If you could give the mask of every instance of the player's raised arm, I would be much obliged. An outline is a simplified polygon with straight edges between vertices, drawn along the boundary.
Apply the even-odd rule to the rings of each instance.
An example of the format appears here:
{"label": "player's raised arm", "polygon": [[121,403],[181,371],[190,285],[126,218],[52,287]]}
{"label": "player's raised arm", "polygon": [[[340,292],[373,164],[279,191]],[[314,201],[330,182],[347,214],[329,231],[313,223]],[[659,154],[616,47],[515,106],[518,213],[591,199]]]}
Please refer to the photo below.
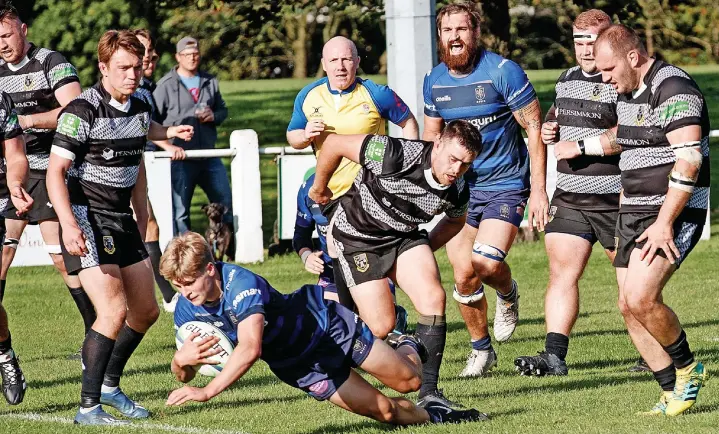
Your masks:
{"label": "player's raised arm", "polygon": [[364,141],[367,135],[362,134],[360,135],[330,135],[324,141],[323,150],[318,159],[316,169],[315,180],[312,187],[309,192],[310,198],[319,204],[324,205],[331,199],[332,193],[327,186],[332,175],[339,166],[343,157],[360,164],[360,155]]}
{"label": "player's raised arm", "polygon": [[204,402],[216,396],[242,377],[260,357],[262,352],[262,337],[264,326],[264,314],[257,313],[249,316],[238,324],[237,337],[239,342],[222,371],[204,388],[185,386],[172,392],[168,398],[166,405],[181,405],[188,401]]}
{"label": "player's raised arm", "polygon": [[419,139],[419,128],[418,123],[413,114],[410,112],[408,117],[403,121],[396,125],[400,126],[402,129],[404,139],[415,140]]}

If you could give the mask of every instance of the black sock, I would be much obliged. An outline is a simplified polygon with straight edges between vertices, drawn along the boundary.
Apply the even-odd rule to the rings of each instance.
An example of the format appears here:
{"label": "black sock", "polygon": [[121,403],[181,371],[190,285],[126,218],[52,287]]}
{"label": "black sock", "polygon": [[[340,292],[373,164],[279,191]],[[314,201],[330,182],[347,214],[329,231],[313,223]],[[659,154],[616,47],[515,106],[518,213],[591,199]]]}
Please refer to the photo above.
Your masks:
{"label": "black sock", "polygon": [[423,364],[423,381],[419,394],[420,398],[429,393],[437,390],[439,372],[446,340],[446,335],[447,329],[444,315],[439,316],[429,316],[421,315],[418,321],[416,334],[427,349],[428,353],[428,358],[427,362]]}
{"label": "black sock", "polygon": [[159,269],[161,254],[161,250],[159,245],[159,241],[153,241],[145,243],[145,245],[150,258],[153,270],[155,281],[160,290],[164,301],[169,303],[175,294],[175,291],[169,282],[160,274]]}
{"label": "black sock", "polygon": [[668,353],[677,369],[683,368],[693,363],[694,361],[694,357],[689,347],[684,330],[682,330],[676,342],[663,348]]}
{"label": "black sock", "polygon": [[0,280],[0,302],[2,302],[4,297],[6,282],[6,280],[2,279],[4,280]]}
{"label": "black sock", "polygon": [[118,386],[124,369],[127,362],[144,337],[144,333],[140,333],[134,330],[125,324],[119,333],[110,359],[105,372],[103,385],[111,387]]}
{"label": "black sock", "polygon": [[550,332],[546,334],[545,347],[546,352],[554,354],[561,360],[564,361],[566,357],[568,350],[569,337],[559,333]]}
{"label": "black sock", "polygon": [[7,353],[12,349],[12,345],[11,336],[9,332],[8,333],[8,338],[4,341],[0,341],[0,355]]}
{"label": "black sock", "polygon": [[81,397],[81,407],[85,408],[89,408],[99,404],[104,375],[115,344],[115,340],[111,339],[92,329],[90,329],[86,335],[82,350],[82,361],[83,367]]}
{"label": "black sock", "polygon": [[655,379],[659,384],[663,391],[667,391],[671,392],[674,388],[676,379],[676,369],[673,364],[661,370],[653,372],[653,375]]}
{"label": "black sock", "polygon": [[93,305],[87,294],[82,287],[76,288],[72,288],[68,286],[69,291],[83,319],[85,334],[89,331],[96,319],[96,313]]}

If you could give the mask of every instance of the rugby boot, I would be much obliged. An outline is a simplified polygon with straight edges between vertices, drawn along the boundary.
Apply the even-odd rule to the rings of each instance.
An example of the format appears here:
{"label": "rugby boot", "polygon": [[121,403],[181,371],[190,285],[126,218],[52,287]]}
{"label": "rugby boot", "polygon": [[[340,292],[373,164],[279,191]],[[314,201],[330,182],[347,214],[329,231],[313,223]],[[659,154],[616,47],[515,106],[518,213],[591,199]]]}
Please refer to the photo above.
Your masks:
{"label": "rugby boot", "polygon": [[132,400],[118,387],[112,392],[102,392],[100,400],[101,404],[110,406],[118,410],[123,415],[130,418],[139,419],[149,418],[149,411]]}
{"label": "rugby boot", "polygon": [[666,412],[666,416],[676,416],[685,412],[695,404],[699,391],[708,378],[706,371],[703,364],[696,361],[683,369],[677,369],[676,374],[676,381],[673,393],[667,403]]}
{"label": "rugby boot", "polygon": [[104,411],[101,405],[97,405],[91,409],[86,409],[80,408],[77,413],[74,419],[74,424],[87,425],[126,425],[130,424],[130,421],[118,419]]}
{"label": "rugby boot", "polygon": [[515,359],[515,370],[520,372],[521,375],[534,376],[543,376],[548,375],[565,376],[569,373],[566,363],[554,354],[543,351],[536,356],[521,356]]}
{"label": "rugby boot", "polygon": [[385,338],[385,342],[391,347],[396,350],[398,348],[403,345],[407,345],[413,348],[419,356],[422,363],[426,362],[429,354],[427,349],[418,337],[413,335],[401,334],[392,332]]}
{"label": "rugby boot", "polygon": [[12,349],[7,353],[0,355],[0,374],[2,381],[2,391],[5,398],[10,405],[18,405],[23,401],[27,386],[24,376],[20,367],[18,358]]}
{"label": "rugby boot", "polygon": [[497,355],[493,348],[488,349],[490,350],[472,350],[468,357],[465,367],[459,375],[459,376],[464,378],[473,377],[481,377],[485,375],[497,365]]}
{"label": "rugby boot", "polygon": [[654,406],[652,409],[646,412],[640,412],[639,415],[648,416],[662,416],[666,414],[667,403],[671,398],[673,392],[663,391],[658,402]]}
{"label": "rugby boot", "polygon": [[643,358],[639,358],[636,363],[636,364],[628,368],[628,372],[651,372],[651,369]]}
{"label": "rugby boot", "polygon": [[430,416],[430,423],[455,423],[481,421],[485,421],[489,419],[486,413],[482,413],[475,409],[456,410],[436,402],[429,402],[424,408]]}
{"label": "rugby boot", "polygon": [[513,289],[516,291],[516,297],[512,300],[503,300],[500,296],[497,297],[493,331],[496,342],[502,343],[508,341],[514,332],[518,323],[519,315],[519,296],[516,281],[512,280]]}
{"label": "rugby boot", "polygon": [[441,389],[436,389],[420,397],[417,403],[417,406],[424,408],[430,405],[438,405],[443,406],[449,408],[453,410],[468,410],[463,405],[457,402],[452,401],[445,397]]}

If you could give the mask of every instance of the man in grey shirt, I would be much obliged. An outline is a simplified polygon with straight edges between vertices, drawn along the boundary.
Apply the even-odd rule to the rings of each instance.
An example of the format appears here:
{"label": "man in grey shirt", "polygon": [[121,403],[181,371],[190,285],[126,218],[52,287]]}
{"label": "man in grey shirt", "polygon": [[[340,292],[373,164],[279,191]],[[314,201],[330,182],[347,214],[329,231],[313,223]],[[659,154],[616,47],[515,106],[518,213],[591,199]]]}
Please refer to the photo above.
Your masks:
{"label": "man in grey shirt", "polygon": [[[188,150],[214,148],[217,140],[217,128],[227,117],[228,113],[225,102],[221,96],[217,79],[209,73],[199,70],[200,61],[199,42],[193,37],[184,37],[176,44],[176,59],[178,64],[158,82],[153,94],[157,106],[156,120],[166,126],[182,125],[193,125],[195,133],[190,141],[175,139],[174,144]],[[190,206],[195,187],[199,185],[207,195],[210,202],[218,202],[226,206],[228,211],[223,218],[227,224],[232,225],[232,216],[231,191],[227,174],[220,158],[177,161],[172,162],[172,178],[174,234],[190,231]]]}

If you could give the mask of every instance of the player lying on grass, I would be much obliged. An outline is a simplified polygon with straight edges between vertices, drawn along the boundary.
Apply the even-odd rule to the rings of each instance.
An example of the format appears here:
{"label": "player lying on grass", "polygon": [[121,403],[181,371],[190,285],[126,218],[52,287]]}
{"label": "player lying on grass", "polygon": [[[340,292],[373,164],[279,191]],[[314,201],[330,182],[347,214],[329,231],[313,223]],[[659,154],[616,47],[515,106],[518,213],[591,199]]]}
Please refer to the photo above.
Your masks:
{"label": "player lying on grass", "polygon": [[[178,301],[175,312],[175,323],[178,327],[189,321],[203,321],[219,327],[236,346],[224,368],[208,385],[202,388],[186,386],[171,392],[166,405],[180,405],[188,401],[208,401],[237,381],[261,358],[281,381],[306,392],[317,400],[327,400],[349,411],[384,422],[400,425],[478,420],[485,417],[476,410],[455,410],[437,403],[421,409],[405,398],[389,398],[371,385],[352,369],[359,367],[389,387],[401,393],[407,393],[419,389],[421,382],[421,354],[426,355],[426,350],[418,340],[408,335],[393,335],[388,344],[375,338],[367,326],[352,312],[334,301],[324,300],[321,285],[306,285],[288,295],[280,294],[263,278],[239,266],[213,261],[210,247],[198,233],[188,232],[173,239],[163,254],[160,265],[161,274],[174,284],[182,296]],[[192,334],[174,356],[170,367],[180,382],[190,382],[195,376],[195,366],[210,363],[209,358],[218,352],[212,349],[218,338],[208,338],[194,343]]]}

